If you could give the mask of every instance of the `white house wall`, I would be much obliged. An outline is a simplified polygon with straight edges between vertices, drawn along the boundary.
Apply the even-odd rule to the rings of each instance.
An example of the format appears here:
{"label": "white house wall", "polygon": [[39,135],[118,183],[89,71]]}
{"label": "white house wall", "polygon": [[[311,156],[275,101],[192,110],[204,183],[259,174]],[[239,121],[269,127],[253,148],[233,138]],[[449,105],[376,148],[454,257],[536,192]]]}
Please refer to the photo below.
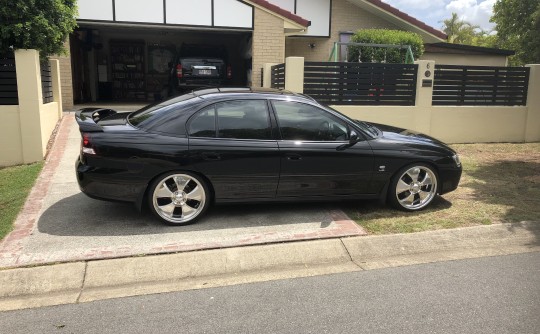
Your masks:
{"label": "white house wall", "polygon": [[296,7],[296,14],[306,19],[311,21],[311,25],[308,29],[308,36],[330,36],[330,13],[331,9],[330,5],[331,1],[329,0],[297,0]]}
{"label": "white house wall", "polygon": [[233,27],[252,28],[253,24],[252,7],[245,4],[236,0],[214,0],[214,25],[222,27]]}
{"label": "white house wall", "polygon": [[311,25],[308,29],[307,34],[302,36],[319,36],[328,37],[330,34],[330,24],[331,4],[331,0],[268,0],[268,2],[294,13],[305,19],[311,21]]}
{"label": "white house wall", "polygon": [[111,0],[78,0],[78,5],[79,19],[92,20],[109,21],[113,21],[113,8]]}
{"label": "white house wall", "polygon": [[281,8],[282,8],[293,13],[295,13],[295,1],[297,0],[270,0],[267,2],[269,2],[278,6]]}
{"label": "white house wall", "polygon": [[242,28],[253,29],[253,7],[247,4],[237,0],[113,0],[78,0],[79,20],[96,21],[129,22],[159,24],[213,27]]}
{"label": "white house wall", "polygon": [[148,23],[162,23],[164,22],[163,0],[115,0],[115,6],[116,20],[119,21]]}
{"label": "white house wall", "polygon": [[205,26],[212,26],[212,0],[199,0],[195,1],[191,0],[166,0],[167,12],[166,22],[170,24],[198,25]]}

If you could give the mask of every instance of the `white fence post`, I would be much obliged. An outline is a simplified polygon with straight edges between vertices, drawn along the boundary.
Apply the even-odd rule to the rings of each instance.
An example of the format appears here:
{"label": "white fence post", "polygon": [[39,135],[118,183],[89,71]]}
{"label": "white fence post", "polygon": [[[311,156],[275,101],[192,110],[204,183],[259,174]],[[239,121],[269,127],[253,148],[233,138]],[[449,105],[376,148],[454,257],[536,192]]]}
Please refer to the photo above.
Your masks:
{"label": "white fence post", "polygon": [[30,163],[42,160],[43,158],[41,119],[40,109],[43,103],[41,80],[39,52],[31,49],[27,50],[20,49],[14,51],[15,57],[16,70],[19,104],[19,112],[22,146],[22,153],[23,163]]}
{"label": "white fence post", "polygon": [[[433,94],[433,92],[435,61],[427,60],[414,61],[418,66],[416,97],[416,102],[414,110],[414,120],[415,130],[429,135],[431,131],[431,113]],[[429,79],[431,81],[431,85],[427,85]],[[426,85],[423,87],[424,80],[426,80]]]}
{"label": "white fence post", "polygon": [[61,86],[60,75],[59,60],[55,59],[49,60],[51,69],[52,90],[53,92],[53,101],[58,103],[58,117],[61,118],[63,110],[62,99]]}
{"label": "white fence post", "polygon": [[530,68],[530,73],[527,98],[527,113],[525,135],[525,142],[535,142],[540,141],[540,68],[540,64],[525,65]]}
{"label": "white fence post", "polygon": [[285,61],[285,90],[297,93],[303,93],[304,87],[304,57],[287,57]]}
{"label": "white fence post", "polygon": [[266,63],[264,64],[263,65],[263,88],[271,88],[272,82],[272,66],[278,65],[275,63]]}

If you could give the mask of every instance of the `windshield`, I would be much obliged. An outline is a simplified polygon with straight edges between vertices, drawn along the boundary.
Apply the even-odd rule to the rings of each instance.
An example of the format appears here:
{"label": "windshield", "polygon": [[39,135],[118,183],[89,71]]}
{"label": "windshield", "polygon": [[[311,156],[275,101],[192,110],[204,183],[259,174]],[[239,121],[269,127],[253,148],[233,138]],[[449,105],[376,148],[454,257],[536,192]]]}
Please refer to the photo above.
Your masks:
{"label": "windshield", "polygon": [[166,108],[166,107],[178,104],[178,106],[191,103],[200,100],[196,95],[192,93],[188,93],[183,95],[174,97],[167,100],[161,101],[154,104],[149,105],[139,110],[134,112],[129,115],[128,120],[131,125],[138,127],[143,127],[154,119],[159,118],[158,116],[171,110],[171,108]]}
{"label": "windshield", "polygon": [[325,105],[325,107],[338,113],[356,124],[364,133],[372,138],[377,138],[379,134],[379,130],[377,128],[372,125],[362,121],[353,119],[341,113],[335,109],[329,106]]}

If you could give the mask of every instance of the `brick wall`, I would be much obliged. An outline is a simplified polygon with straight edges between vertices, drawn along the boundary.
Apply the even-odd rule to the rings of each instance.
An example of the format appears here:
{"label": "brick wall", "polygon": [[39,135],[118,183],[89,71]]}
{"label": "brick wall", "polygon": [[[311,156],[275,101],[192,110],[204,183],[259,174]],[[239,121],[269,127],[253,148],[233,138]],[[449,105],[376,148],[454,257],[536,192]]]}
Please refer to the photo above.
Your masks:
{"label": "brick wall", "polygon": [[252,85],[255,87],[261,87],[261,69],[264,63],[283,63],[285,56],[285,37],[284,33],[283,20],[258,8],[255,8],[255,20],[253,36],[253,55],[252,78]]}
{"label": "brick wall", "polygon": [[[58,59],[59,61],[62,98],[63,107],[64,111],[68,111],[72,109],[74,104],[73,101],[72,73],[71,68],[71,55],[68,54],[67,56],[54,56],[50,59]],[[65,42],[65,46],[69,51],[69,42]]]}
{"label": "brick wall", "polygon": [[[393,24],[345,0],[332,0],[332,7],[331,31],[330,38],[292,37],[287,38],[286,43],[286,56],[304,56],[306,61],[328,61],[333,47],[333,43],[339,41],[339,33],[343,31],[355,31],[359,29],[377,28],[400,29]],[[316,44],[312,50],[309,46],[309,44]]]}

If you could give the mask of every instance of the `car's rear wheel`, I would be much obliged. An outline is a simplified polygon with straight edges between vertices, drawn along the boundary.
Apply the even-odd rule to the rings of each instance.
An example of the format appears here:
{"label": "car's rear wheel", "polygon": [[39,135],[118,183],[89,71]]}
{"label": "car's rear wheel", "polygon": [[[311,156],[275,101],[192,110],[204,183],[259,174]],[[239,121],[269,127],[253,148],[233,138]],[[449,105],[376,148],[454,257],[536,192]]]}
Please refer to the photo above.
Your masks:
{"label": "car's rear wheel", "polygon": [[201,216],[207,208],[210,202],[209,197],[210,193],[206,184],[200,177],[191,173],[183,172],[175,172],[166,174],[158,178],[151,184],[148,198],[150,207],[152,212],[165,223],[171,225],[184,225],[193,223]]}
{"label": "car's rear wheel", "polygon": [[434,168],[425,164],[419,163],[407,166],[401,169],[392,180],[388,195],[390,203],[396,208],[405,211],[415,211],[423,209],[431,203],[437,194],[438,178]]}

